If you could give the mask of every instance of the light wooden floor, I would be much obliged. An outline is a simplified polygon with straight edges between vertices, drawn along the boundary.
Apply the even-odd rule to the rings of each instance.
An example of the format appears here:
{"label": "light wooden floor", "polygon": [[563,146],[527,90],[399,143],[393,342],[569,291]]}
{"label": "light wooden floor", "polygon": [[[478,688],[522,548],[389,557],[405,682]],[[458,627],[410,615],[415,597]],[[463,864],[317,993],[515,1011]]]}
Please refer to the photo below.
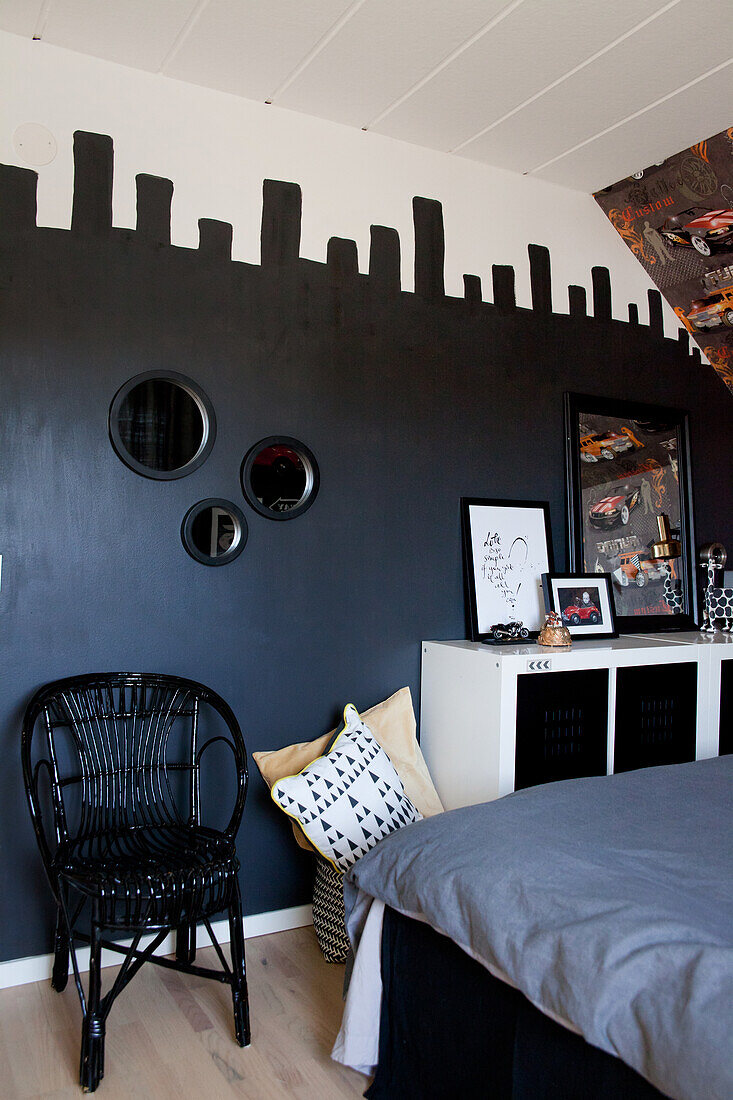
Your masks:
{"label": "light wooden floor", "polygon": [[[331,1061],[329,1054],[340,1023],[344,967],[323,962],[312,928],[303,928],[248,940],[246,947],[253,1043],[243,1050],[234,1043],[229,986],[146,965],[114,1003],[107,1025],[105,1076],[96,1094],[102,1100],[231,1100],[235,1097],[262,1100],[293,1098],[312,1100],[362,1096],[368,1079]],[[4,1100],[20,1098],[78,1098],[83,1095],[79,1087],[80,1009],[71,978],[63,995],[52,991],[49,981],[0,991],[0,1097]],[[197,961],[216,967],[212,949],[199,951]],[[107,990],[117,968],[104,970],[103,993]]]}

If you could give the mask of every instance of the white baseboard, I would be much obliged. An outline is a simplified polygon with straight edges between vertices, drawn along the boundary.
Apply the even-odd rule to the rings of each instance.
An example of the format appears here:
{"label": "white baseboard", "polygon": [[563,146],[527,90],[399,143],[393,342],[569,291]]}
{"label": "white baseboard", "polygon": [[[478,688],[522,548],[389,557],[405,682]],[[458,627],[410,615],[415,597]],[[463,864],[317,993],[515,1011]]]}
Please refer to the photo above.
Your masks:
{"label": "white baseboard", "polygon": [[[312,921],[312,908],[309,904],[270,912],[246,916],[244,920],[245,938],[253,938],[290,929],[310,925]],[[0,989],[51,979],[53,963],[53,954],[47,954],[0,962]],[[212,927],[219,943],[229,943],[229,928],[227,920],[221,920],[213,923]],[[88,972],[89,958],[89,947],[84,947],[76,951],[80,972]],[[164,955],[172,953],[175,949],[174,937],[172,933],[163,941],[157,953]],[[209,947],[210,941],[204,925],[197,928],[197,947]],[[103,952],[103,966],[119,965],[120,957],[116,952]],[[153,937],[149,936],[140,941],[143,947],[150,943]],[[121,942],[130,944],[129,939]]]}

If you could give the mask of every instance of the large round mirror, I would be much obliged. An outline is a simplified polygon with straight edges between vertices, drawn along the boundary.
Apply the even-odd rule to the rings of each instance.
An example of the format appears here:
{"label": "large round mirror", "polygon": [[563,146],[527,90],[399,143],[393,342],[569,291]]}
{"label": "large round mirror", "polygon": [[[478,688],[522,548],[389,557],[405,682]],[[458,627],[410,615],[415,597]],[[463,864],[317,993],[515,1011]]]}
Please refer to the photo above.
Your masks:
{"label": "large round mirror", "polygon": [[319,471],[314,455],[303,443],[290,437],[274,436],[262,440],[249,450],[242,465],[242,485],[245,496],[250,504],[256,511],[270,519],[279,520],[291,519],[307,510],[314,501],[319,485]]}
{"label": "large round mirror", "polygon": [[110,439],[118,455],[129,468],[146,477],[165,480],[183,477],[197,468],[206,459],[214,443],[216,426],[213,408],[208,398],[192,380],[174,372],[149,372],[134,377],[122,386],[113,400],[109,416]]}
{"label": "large round mirror", "polygon": [[192,506],[184,518],[181,530],[183,544],[188,553],[198,562],[212,566],[227,564],[241,553],[246,543],[248,534],[246,521],[240,509],[230,501],[219,498],[208,498]]}

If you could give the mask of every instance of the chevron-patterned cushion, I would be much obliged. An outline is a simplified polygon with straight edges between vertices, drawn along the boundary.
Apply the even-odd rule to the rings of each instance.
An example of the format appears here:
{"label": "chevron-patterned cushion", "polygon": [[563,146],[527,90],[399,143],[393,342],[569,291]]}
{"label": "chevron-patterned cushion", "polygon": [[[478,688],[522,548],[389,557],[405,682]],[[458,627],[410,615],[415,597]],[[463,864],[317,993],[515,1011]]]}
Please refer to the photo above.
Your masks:
{"label": "chevron-patterned cushion", "polygon": [[344,728],[336,737],[329,752],[318,758],[298,774],[280,779],[271,789],[272,798],[285,813],[298,821],[304,833],[319,853],[341,872],[345,871],[383,837],[422,816],[405,793],[403,785],[389,758],[363,722],[354,705],[348,704],[344,710]]}
{"label": "chevron-patterned cushion", "polygon": [[345,912],[343,890],[343,873],[339,871],[319,855],[315,855],[316,865],[313,893],[313,923],[319,945],[326,962],[341,963],[346,961],[350,949],[350,945],[345,922]]}

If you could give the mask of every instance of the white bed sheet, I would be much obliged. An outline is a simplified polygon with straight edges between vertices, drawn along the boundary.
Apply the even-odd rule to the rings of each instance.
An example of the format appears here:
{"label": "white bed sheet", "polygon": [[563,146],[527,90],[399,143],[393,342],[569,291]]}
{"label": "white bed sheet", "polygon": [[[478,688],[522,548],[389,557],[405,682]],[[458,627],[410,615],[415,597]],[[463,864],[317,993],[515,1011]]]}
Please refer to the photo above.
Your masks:
{"label": "white bed sheet", "polygon": [[378,1060],[379,1032],[382,990],[381,969],[381,940],[384,909],[384,903],[360,891],[349,922],[350,934],[355,954],[355,959],[346,999],[341,1027],[332,1051],[332,1059],[365,1074],[373,1076]]}

